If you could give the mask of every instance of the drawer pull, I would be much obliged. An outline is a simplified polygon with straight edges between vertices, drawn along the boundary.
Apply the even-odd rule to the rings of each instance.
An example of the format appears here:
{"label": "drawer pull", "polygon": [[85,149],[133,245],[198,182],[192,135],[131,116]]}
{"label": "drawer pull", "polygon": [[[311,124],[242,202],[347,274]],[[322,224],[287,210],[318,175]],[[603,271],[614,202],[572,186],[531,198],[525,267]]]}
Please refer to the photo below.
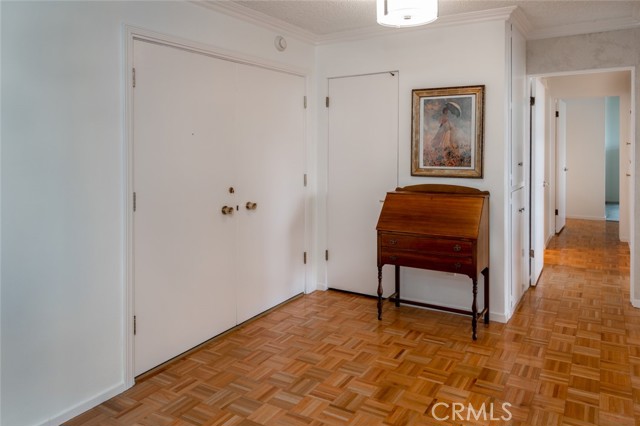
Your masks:
{"label": "drawer pull", "polygon": [[460,252],[462,249],[462,247],[458,244],[457,244],[453,246],[453,251],[456,252]]}
{"label": "drawer pull", "polygon": [[396,245],[398,241],[394,239],[390,240],[389,241],[390,245]]}
{"label": "drawer pull", "polygon": [[394,261],[397,260],[397,256],[393,255],[391,257],[390,255],[390,260]]}
{"label": "drawer pull", "polygon": [[459,270],[461,267],[462,266],[460,262],[456,262],[454,265],[454,268],[457,270]]}

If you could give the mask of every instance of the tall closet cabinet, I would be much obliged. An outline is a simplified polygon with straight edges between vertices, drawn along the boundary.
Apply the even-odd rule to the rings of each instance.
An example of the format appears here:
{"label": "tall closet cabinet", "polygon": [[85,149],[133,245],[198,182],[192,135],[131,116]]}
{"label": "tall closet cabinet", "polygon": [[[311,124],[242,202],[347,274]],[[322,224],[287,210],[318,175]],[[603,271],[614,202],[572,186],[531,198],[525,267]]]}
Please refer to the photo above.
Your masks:
{"label": "tall closet cabinet", "polygon": [[530,162],[528,132],[528,124],[525,118],[529,111],[529,102],[526,85],[526,40],[517,28],[508,20],[506,24],[508,79],[508,103],[509,107],[507,139],[510,150],[509,177],[510,211],[510,263],[511,281],[508,289],[506,311],[512,313],[529,284],[529,242],[530,238],[529,227],[529,172]]}
{"label": "tall closet cabinet", "polygon": [[144,40],[133,40],[135,83],[133,90],[133,186],[134,190],[133,237],[133,273],[135,326],[134,349],[134,374],[139,375],[220,333],[304,291],[305,285],[305,76],[230,60],[206,53]]}

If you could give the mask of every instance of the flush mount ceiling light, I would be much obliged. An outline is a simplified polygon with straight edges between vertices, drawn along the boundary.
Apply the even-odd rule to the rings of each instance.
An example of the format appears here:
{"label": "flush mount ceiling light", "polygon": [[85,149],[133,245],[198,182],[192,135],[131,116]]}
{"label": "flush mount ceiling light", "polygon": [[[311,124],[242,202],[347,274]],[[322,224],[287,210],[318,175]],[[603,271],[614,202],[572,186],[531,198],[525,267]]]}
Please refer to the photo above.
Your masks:
{"label": "flush mount ceiling light", "polygon": [[392,27],[407,27],[423,25],[435,21],[438,16],[438,0],[377,0],[377,21],[380,25]]}

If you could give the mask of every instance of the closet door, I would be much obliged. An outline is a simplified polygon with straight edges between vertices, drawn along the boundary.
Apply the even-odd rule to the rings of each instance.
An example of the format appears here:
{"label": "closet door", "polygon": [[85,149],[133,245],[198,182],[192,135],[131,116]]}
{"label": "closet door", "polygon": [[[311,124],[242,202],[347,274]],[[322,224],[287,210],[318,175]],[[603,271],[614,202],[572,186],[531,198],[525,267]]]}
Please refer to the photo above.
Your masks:
{"label": "closet door", "polygon": [[304,245],[305,199],[304,175],[305,171],[304,78],[286,73],[250,66],[238,66],[237,75],[241,83],[238,88],[236,148],[238,162],[236,194],[238,207],[238,293],[237,316],[240,323],[304,291],[305,284]]}
{"label": "closet door", "polygon": [[[398,148],[398,72],[329,79],[329,115],[327,220],[328,232],[327,238],[329,254],[327,277],[328,287],[375,296],[377,288],[377,250],[376,225],[386,192],[394,190],[397,186]],[[385,296],[393,292],[393,272],[383,274]]]}
{"label": "closet door", "polygon": [[509,307],[512,313],[528,285],[528,264],[526,254],[528,246],[528,227],[526,226],[528,214],[526,210],[525,188],[521,188],[511,193],[511,283]]}
{"label": "closet door", "polygon": [[134,90],[133,182],[136,195],[136,209],[134,213],[134,288],[136,324],[135,347],[135,375],[140,374],[228,329],[236,324],[235,299],[235,236],[237,221],[235,215],[222,215],[221,207],[233,201],[229,192],[235,174],[233,153],[234,111],[229,106],[236,98],[234,91],[235,64],[179,49],[140,41],[134,41],[134,62],[136,73],[136,86]]}

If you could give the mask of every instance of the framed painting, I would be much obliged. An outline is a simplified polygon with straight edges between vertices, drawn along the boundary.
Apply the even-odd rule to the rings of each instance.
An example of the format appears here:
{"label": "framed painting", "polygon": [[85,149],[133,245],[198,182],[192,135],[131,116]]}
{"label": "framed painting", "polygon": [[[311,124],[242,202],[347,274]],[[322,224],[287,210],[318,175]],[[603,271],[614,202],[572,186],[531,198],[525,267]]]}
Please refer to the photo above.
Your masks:
{"label": "framed painting", "polygon": [[449,177],[478,178],[483,177],[483,149],[484,85],[473,86],[427,89],[413,89],[412,94],[412,176]]}

